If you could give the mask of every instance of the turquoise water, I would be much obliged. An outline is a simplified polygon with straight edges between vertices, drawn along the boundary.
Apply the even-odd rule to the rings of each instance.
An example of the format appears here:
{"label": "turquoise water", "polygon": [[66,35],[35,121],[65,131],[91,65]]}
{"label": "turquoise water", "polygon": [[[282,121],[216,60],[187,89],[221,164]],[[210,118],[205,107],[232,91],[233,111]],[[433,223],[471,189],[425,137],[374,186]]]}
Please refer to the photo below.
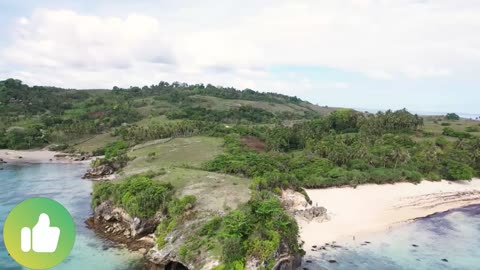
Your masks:
{"label": "turquoise water", "polygon": [[[0,171],[0,225],[3,233],[3,224],[9,212],[15,205],[28,198],[35,197],[47,197],[59,201],[67,208],[75,220],[77,235],[75,245],[70,256],[61,264],[53,269],[59,270],[86,269],[118,270],[139,268],[140,258],[123,250],[111,247],[111,243],[99,239],[93,232],[87,229],[84,221],[91,215],[90,200],[92,189],[92,182],[80,178],[88,167],[80,164],[30,164],[28,165],[0,165],[5,169]],[[0,240],[0,269],[17,270],[23,268],[10,258],[4,246],[2,233]]]}
{"label": "turquoise water", "polygon": [[[315,251],[313,256],[307,256],[302,267],[308,269],[324,269],[341,270],[368,269],[395,270],[400,269],[431,270],[475,270],[480,269],[480,205],[473,205],[467,207],[436,214],[392,229],[385,233],[373,235],[361,240],[351,241],[347,243],[335,243],[341,247],[332,248],[327,246],[326,250]],[[320,247],[325,243],[319,243]],[[312,260],[308,264],[306,260]],[[333,260],[337,262],[328,262]]]}

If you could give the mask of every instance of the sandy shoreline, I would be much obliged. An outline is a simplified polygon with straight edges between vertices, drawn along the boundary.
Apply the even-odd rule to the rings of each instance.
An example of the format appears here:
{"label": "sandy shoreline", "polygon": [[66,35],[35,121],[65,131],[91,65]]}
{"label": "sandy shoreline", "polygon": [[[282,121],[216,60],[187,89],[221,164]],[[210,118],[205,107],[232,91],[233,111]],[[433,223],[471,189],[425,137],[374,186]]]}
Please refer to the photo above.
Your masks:
{"label": "sandy shoreline", "polygon": [[59,152],[52,151],[46,150],[14,150],[0,149],[0,159],[8,163],[18,164],[25,163],[78,163],[91,162],[87,160],[83,161],[75,161],[71,158],[67,157],[56,157],[56,155],[69,155]]}
{"label": "sandy shoreline", "polygon": [[313,245],[322,245],[334,241],[341,243],[355,239],[362,240],[370,234],[387,230],[393,226],[415,219],[451,209],[473,204],[480,204],[480,179],[475,179],[469,182],[465,181],[451,182],[447,181],[435,182],[424,181],[417,185],[409,183],[399,183],[391,185],[366,185],[360,186],[355,189],[349,187],[322,189],[311,189],[306,191],[315,205],[326,207],[330,220],[322,222],[306,221],[297,217],[301,239],[305,242],[304,247],[308,256]]}

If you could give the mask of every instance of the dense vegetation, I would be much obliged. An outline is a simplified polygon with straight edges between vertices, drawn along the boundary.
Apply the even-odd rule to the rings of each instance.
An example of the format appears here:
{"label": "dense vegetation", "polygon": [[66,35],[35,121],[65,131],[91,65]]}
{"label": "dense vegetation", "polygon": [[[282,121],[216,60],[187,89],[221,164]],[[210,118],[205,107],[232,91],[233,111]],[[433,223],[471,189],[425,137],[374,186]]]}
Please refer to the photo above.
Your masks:
{"label": "dense vegetation", "polygon": [[92,199],[92,203],[95,208],[97,206],[102,202],[110,200],[116,205],[125,209],[130,215],[143,218],[151,218],[171,201],[173,191],[173,187],[169,184],[158,183],[147,177],[143,176],[134,176],[124,179],[120,183],[104,182],[100,183],[94,186],[94,190]]}
{"label": "dense vegetation", "polygon": [[[199,107],[196,100],[190,97],[201,95],[229,99],[237,99],[268,102],[272,104],[295,104],[306,103],[297,98],[273,93],[261,93],[247,89],[242,91],[231,88],[216,87],[211,85],[205,86],[201,84],[191,85],[175,82],[171,84],[163,81],[156,85],[123,89],[114,86],[113,91],[101,90],[80,91],[51,87],[35,86],[31,87],[24,84],[19,80],[8,79],[0,82],[0,148],[19,149],[26,149],[45,146],[51,144],[65,144],[74,142],[84,137],[110,131],[112,127],[124,126],[150,116],[165,115],[171,119],[186,119],[205,122],[244,123],[252,124],[261,122],[271,123],[280,117],[284,117],[289,114],[282,113],[274,114],[263,109],[245,106],[231,109],[213,110]],[[163,136],[171,136],[179,134],[190,135],[200,124],[187,123],[188,127],[184,131],[181,127]],[[289,115],[289,118],[300,118],[301,114]],[[315,111],[310,111],[310,115],[315,115]]]}
{"label": "dense vegetation", "polygon": [[254,192],[252,199],[246,204],[223,217],[218,216],[211,219],[200,228],[182,247],[181,255],[183,260],[192,260],[196,250],[206,249],[211,250],[219,248],[221,252],[221,258],[224,264],[214,269],[244,269],[246,258],[255,258],[263,262],[262,266],[266,269],[272,269],[275,262],[275,255],[284,253],[295,254],[301,254],[302,252],[297,240],[298,231],[298,227],[294,219],[288,214],[284,210],[278,197],[270,191],[263,190],[258,192]]}

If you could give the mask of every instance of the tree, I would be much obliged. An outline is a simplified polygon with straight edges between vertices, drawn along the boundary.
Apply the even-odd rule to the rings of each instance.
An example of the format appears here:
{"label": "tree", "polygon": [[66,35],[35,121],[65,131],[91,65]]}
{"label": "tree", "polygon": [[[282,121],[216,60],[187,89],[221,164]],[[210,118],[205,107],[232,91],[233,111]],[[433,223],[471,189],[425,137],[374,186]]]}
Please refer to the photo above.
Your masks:
{"label": "tree", "polygon": [[455,113],[448,113],[445,115],[445,119],[448,120],[452,120],[452,121],[456,120],[460,120],[460,116]]}

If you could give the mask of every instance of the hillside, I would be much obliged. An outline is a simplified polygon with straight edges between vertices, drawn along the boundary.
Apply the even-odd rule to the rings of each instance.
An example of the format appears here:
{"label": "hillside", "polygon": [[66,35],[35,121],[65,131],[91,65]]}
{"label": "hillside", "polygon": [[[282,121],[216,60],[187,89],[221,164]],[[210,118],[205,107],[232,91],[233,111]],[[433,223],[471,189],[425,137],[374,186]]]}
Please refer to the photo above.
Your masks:
{"label": "hillside", "polygon": [[[112,141],[104,137],[91,140],[94,135],[109,132],[113,128],[123,124],[146,123],[153,119],[162,119],[166,121],[183,120],[211,121],[229,124],[271,124],[279,121],[296,120],[326,115],[335,109],[317,106],[293,97],[271,93],[261,93],[247,89],[242,91],[231,88],[215,87],[211,85],[192,85],[161,82],[157,85],[122,89],[115,87],[111,90],[85,90],[63,89],[52,87],[35,86],[31,87],[18,80],[9,79],[0,82],[0,148],[25,149],[45,146],[51,144],[82,144],[78,149],[90,152],[103,143]],[[92,146],[86,145],[88,140]]]}

